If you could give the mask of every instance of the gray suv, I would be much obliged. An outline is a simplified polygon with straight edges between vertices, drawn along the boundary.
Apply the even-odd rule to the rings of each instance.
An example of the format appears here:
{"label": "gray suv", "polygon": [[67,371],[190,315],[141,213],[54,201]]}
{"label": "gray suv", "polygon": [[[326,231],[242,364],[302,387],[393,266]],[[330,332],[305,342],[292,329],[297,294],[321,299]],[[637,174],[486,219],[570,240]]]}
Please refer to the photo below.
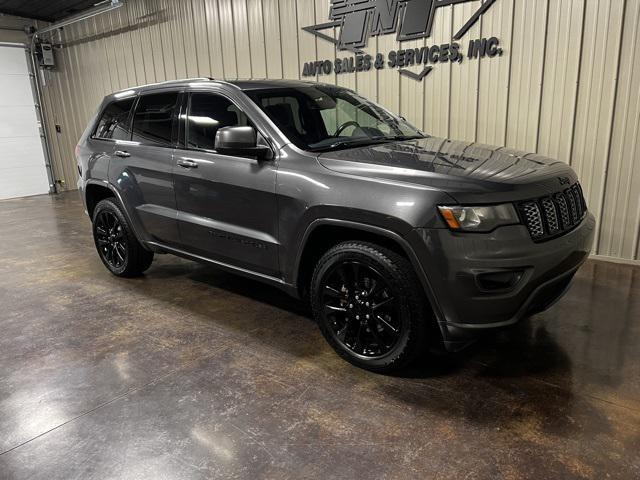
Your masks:
{"label": "gray suv", "polygon": [[218,81],[202,78],[136,87],[107,96],[82,136],[76,151],[80,177],[78,185],[92,222],[96,248],[104,265],[116,276],[137,276],[150,267],[154,254],[167,253],[210,264],[267,283],[309,301],[324,337],[340,355],[354,364],[375,371],[389,371],[410,363],[434,340],[453,352],[473,341],[479,331],[504,327],[545,309],[560,297],[591,250],[595,224],[573,169],[561,162],[511,149],[440,139],[424,134],[403,119],[343,87],[298,81]]}

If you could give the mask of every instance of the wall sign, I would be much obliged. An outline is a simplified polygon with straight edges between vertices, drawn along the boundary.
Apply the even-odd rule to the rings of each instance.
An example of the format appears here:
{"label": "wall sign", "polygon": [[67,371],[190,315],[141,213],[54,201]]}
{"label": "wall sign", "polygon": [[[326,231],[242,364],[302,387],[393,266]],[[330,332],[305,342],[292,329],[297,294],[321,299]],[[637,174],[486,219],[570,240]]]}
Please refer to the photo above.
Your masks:
{"label": "wall sign", "polygon": [[[466,59],[492,58],[503,54],[499,40],[495,37],[471,40],[465,48],[459,42],[462,38],[490,8],[497,0],[486,0],[453,37],[452,42],[416,48],[392,50],[385,53],[367,54],[361,50],[368,45],[369,38],[382,35],[395,34],[398,42],[430,37],[439,9],[446,6],[471,2],[476,0],[331,0],[329,15],[329,22],[302,28],[307,32],[332,43],[341,51],[350,51],[353,55],[349,57],[311,61],[304,64],[302,75],[309,76],[350,73],[377,70],[385,68],[396,68],[401,75],[420,81],[430,73],[438,63],[461,63]],[[339,31],[337,37],[323,32],[330,29]],[[414,71],[416,66],[423,69]],[[413,71],[407,68],[414,67]]]}

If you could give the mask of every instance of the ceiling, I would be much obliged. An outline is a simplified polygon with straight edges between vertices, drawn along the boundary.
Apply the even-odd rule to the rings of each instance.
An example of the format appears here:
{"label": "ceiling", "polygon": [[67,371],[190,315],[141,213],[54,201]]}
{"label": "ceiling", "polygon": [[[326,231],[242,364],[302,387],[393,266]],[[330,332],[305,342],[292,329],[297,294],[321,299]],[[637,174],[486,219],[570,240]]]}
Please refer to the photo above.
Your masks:
{"label": "ceiling", "polygon": [[91,7],[101,0],[0,0],[0,13],[47,21],[49,22],[59,20]]}

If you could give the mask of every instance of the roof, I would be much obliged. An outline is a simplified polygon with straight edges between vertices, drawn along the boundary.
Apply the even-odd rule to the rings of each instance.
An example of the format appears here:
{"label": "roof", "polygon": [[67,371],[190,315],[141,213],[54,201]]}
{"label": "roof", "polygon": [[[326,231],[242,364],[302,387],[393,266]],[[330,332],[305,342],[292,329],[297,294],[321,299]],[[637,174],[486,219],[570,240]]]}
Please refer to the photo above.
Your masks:
{"label": "roof", "polygon": [[241,80],[231,81],[227,82],[230,83],[245,91],[249,90],[279,88],[291,88],[307,86],[316,84],[316,82],[296,80],[280,79],[273,79],[269,80]]}
{"label": "roof", "polygon": [[109,96],[119,97],[125,95],[168,87],[180,87],[191,86],[194,84],[205,84],[209,82],[212,84],[223,84],[232,85],[244,91],[248,91],[261,89],[290,88],[318,85],[316,82],[295,80],[240,80],[230,81],[218,80],[208,77],[202,77],[200,78],[195,78],[172,80],[156,83],[129,87],[113,93]]}

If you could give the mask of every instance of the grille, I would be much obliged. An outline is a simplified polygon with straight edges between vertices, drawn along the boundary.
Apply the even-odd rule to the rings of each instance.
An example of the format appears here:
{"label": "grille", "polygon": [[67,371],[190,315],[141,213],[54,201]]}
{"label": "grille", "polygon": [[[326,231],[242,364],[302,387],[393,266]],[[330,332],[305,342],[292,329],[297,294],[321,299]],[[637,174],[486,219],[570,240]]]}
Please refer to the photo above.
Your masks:
{"label": "grille", "polygon": [[560,230],[560,226],[556,209],[554,202],[551,198],[545,198],[541,200],[542,212],[547,220],[547,224],[549,229],[549,233],[554,234],[558,233]]}
{"label": "grille", "polygon": [[520,208],[530,233],[533,238],[539,238],[545,235],[540,208],[536,202],[522,203]]}
{"label": "grille", "polygon": [[580,184],[576,183],[565,190],[554,195],[520,203],[518,208],[524,223],[527,227],[531,236],[534,241],[544,241],[566,233],[571,230],[581,222],[587,211],[586,203]]}

